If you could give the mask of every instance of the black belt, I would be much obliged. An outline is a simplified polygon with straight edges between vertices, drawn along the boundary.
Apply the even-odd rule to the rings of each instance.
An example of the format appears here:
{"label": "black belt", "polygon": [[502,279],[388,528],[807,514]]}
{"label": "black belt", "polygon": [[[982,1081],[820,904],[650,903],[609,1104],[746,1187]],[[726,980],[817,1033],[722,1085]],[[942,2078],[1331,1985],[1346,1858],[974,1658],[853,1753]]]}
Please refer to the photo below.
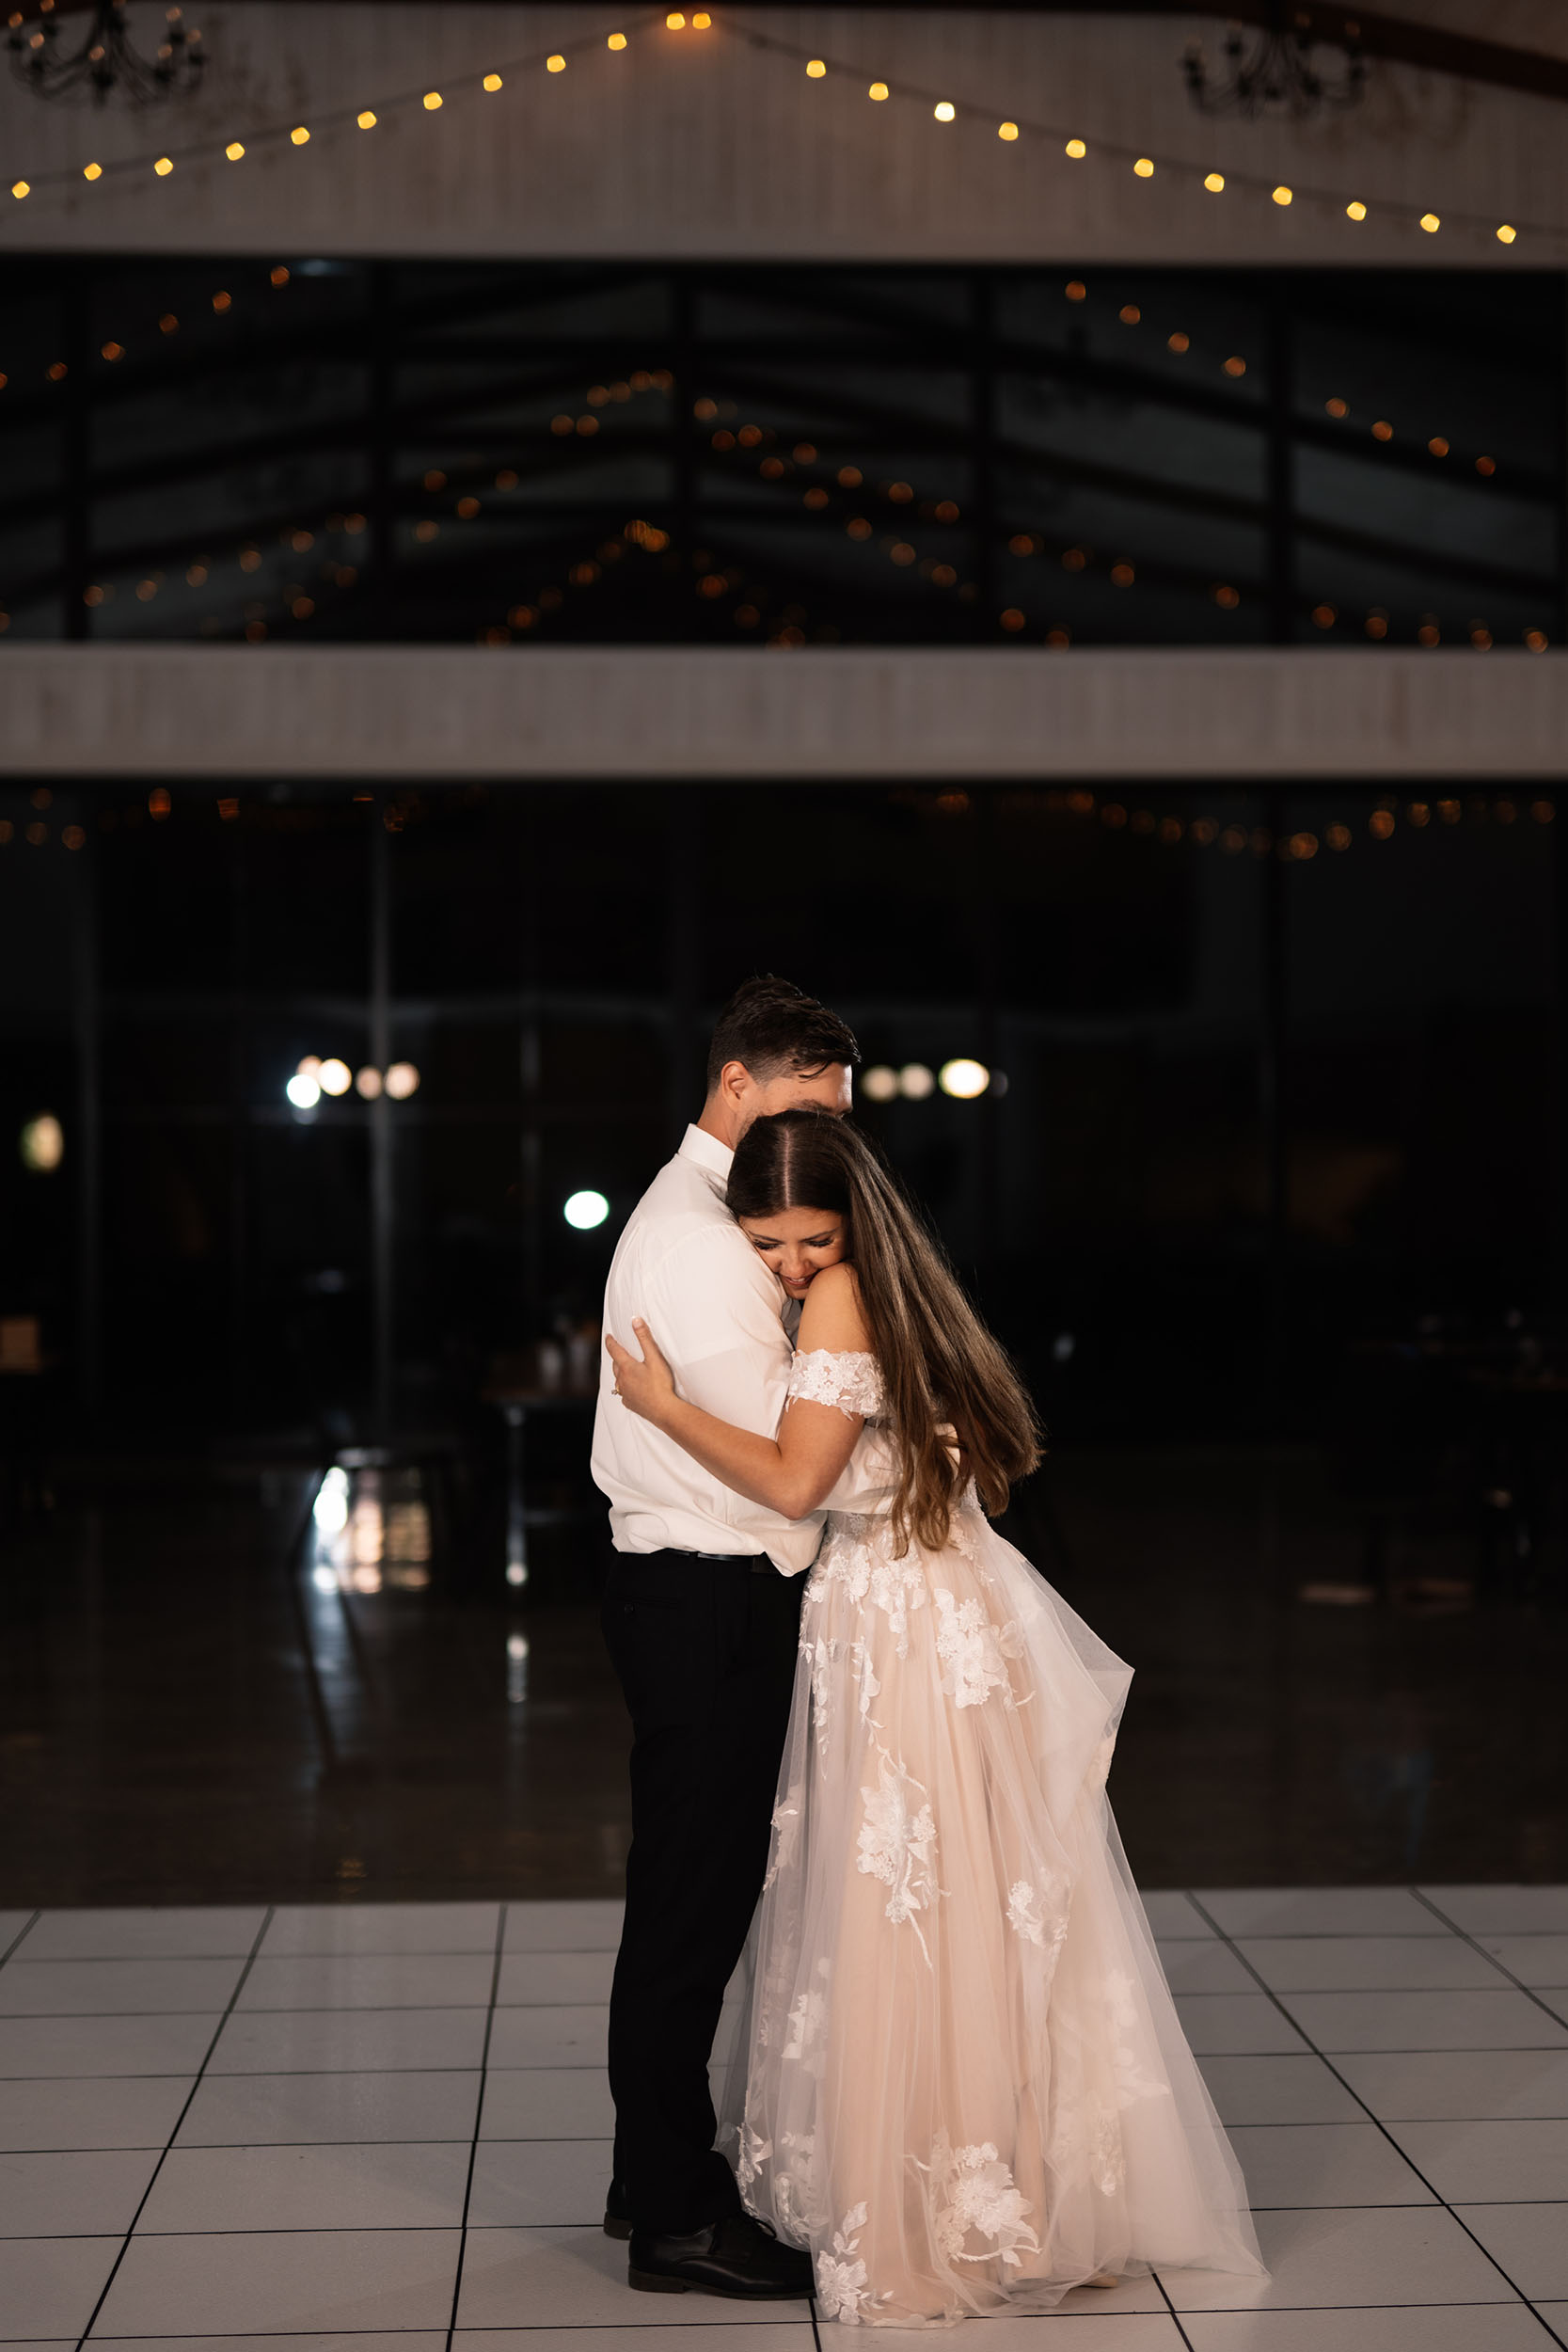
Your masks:
{"label": "black belt", "polygon": [[759,1575],[779,1573],[769,1556],[763,1553],[729,1553],[692,1550],[687,1548],[666,1547],[655,1553],[626,1556],[647,1558],[669,1556],[699,1559],[703,1561],[733,1565]]}

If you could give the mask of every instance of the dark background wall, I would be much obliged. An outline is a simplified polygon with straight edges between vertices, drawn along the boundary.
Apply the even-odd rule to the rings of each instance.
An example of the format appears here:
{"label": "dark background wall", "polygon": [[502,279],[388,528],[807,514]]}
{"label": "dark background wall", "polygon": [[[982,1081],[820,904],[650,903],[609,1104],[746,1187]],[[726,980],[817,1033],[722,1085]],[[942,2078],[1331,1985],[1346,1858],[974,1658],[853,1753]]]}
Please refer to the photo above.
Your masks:
{"label": "dark background wall", "polygon": [[[38,1311],[76,1391],[116,1415],[219,1428],[346,1428],[460,1414],[496,1356],[593,1315],[618,1224],[700,1102],[702,1047],[716,1007],[745,972],[778,968],[839,1007],[875,1065],[975,1056],[1006,1079],[1005,1094],[860,1104],[1068,1429],[1131,1436],[1323,1429],[1348,1347],[1440,1315],[1480,1330],[1552,1317],[1557,1284],[1554,804],[1538,794],[1308,790],[566,787],[444,787],[370,794],[329,785],[245,789],[8,794],[0,865],[4,1059],[0,1215],[10,1236],[0,1311]],[[305,1054],[419,1067],[411,1101],[290,1106],[283,1086]],[[62,1118],[66,1156],[54,1174],[24,1168],[17,1137],[40,1109]],[[574,1232],[562,1207],[586,1186],[610,1202],[603,1228]]]}

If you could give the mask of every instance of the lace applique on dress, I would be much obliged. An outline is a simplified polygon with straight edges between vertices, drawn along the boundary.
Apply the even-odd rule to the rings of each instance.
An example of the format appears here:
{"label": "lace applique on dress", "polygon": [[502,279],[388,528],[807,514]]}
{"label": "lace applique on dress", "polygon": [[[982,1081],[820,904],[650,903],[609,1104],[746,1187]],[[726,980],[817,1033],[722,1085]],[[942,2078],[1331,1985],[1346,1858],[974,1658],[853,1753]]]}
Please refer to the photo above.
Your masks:
{"label": "lace applique on dress", "polygon": [[872,1418],[882,1411],[885,1400],[881,1377],[875,1355],[862,1351],[832,1351],[820,1349],[795,1354],[787,1388],[787,1399],[808,1401],[839,1408],[847,1415]]}
{"label": "lace applique on dress", "polygon": [[[953,2148],[944,2131],[934,2143],[930,2167],[934,2209],[934,2233],[941,2249],[954,2262],[1000,2261],[1006,2267],[1021,2267],[1021,2253],[1037,2254],[1040,2241],[1026,2218],[1032,2208],[1014,2183],[1013,2175],[992,2142]],[[980,2252],[966,2251],[965,2239],[972,2233],[990,2242]]]}
{"label": "lace applique on dress", "polygon": [[939,1614],[936,1645],[943,1669],[942,1688],[958,1708],[983,1704],[993,1688],[1004,1691],[1008,1707],[1017,1705],[1006,1661],[1018,1658],[1023,1650],[1023,1635],[1016,1621],[998,1626],[988,1617],[980,1601],[973,1596],[958,1602],[951,1592],[939,1586],[933,1593]]}
{"label": "lace applique on dress", "polygon": [[816,2295],[823,2316],[858,2325],[860,2310],[867,2299],[867,2272],[864,2261],[858,2259],[860,2233],[866,2222],[867,2205],[863,2201],[847,2211],[832,2237],[832,2250],[822,2249],[816,2255]]}
{"label": "lace applique on dress", "polygon": [[879,1786],[862,1788],[863,1822],[859,1835],[858,1870],[874,1877],[890,1889],[885,1916],[895,1925],[913,1922],[923,1953],[929,1957],[915,1914],[933,1905],[940,1891],[935,1880],[936,1826],[925,1788],[885,1753],[881,1756]]}

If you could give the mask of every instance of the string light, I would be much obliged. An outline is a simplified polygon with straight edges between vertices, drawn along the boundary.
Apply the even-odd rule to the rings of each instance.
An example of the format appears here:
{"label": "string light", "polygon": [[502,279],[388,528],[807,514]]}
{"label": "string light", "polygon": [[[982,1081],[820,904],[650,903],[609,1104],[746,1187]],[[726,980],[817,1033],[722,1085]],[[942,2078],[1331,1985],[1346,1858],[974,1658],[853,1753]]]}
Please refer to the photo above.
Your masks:
{"label": "string light", "polygon": [[869,87],[868,95],[871,100],[879,103],[886,101],[890,94],[888,85],[882,81],[873,81]]}
{"label": "string light", "polygon": [[[958,584],[955,569],[928,556],[922,560],[909,540],[883,542],[885,552],[902,569],[918,564],[921,578],[943,590]],[[752,423],[733,432],[722,425],[710,438],[720,455],[740,448],[753,448],[772,434]],[[1202,592],[1219,610],[1229,612],[1238,610],[1243,596],[1232,582],[1210,583]],[[1025,557],[1045,553],[1043,543],[1032,532],[1014,532],[1007,545],[1012,555]],[[1136,584],[1137,569],[1123,557],[1109,568],[1110,583],[1121,589]],[[852,516],[843,528],[851,541],[864,546],[874,535],[874,526],[863,516]],[[909,483],[881,484],[878,494],[895,505],[909,503],[915,496]],[[781,481],[788,470],[784,459],[771,453],[761,458],[758,469],[765,480]],[[1062,567],[1078,573],[1087,567],[1091,559],[1082,547],[1069,547],[1061,551]],[[1010,606],[997,616],[1003,628],[1014,635],[1027,626],[1027,616],[1020,607]],[[841,490],[860,488],[864,479],[860,467],[840,466],[833,478]],[[1388,613],[1380,610],[1368,616],[1365,632],[1378,641],[1388,635]],[[804,494],[807,508],[823,514],[831,502],[828,491],[815,485]],[[955,501],[945,500],[927,510],[939,521],[957,521],[959,511]],[[1332,606],[1313,607],[1311,618],[1320,628],[1335,627],[1338,616]],[[694,404],[698,419],[711,422],[719,414],[719,404],[705,397]],[[1046,644],[1063,650],[1070,643],[1067,630],[1055,627],[1045,632]],[[1069,299],[1084,300],[1088,291],[1082,281],[1072,279],[1064,290]],[[801,443],[793,453],[796,463],[816,462],[816,450]],[[1527,631],[1524,642],[1533,649],[1544,649],[1548,642],[1541,631]],[[1132,326],[1143,317],[1136,305],[1123,305],[1120,316]],[[1233,373],[1244,373],[1245,362],[1237,358],[1227,364]],[[1330,413],[1345,414],[1345,403],[1329,401]],[[1186,337],[1168,338],[1173,346],[1187,344]],[[1422,628],[1419,643],[1438,642]]]}
{"label": "string light", "polygon": [[[1318,185],[1297,190],[1270,185],[1259,175],[1232,174],[1233,185],[1270,194],[1276,205],[1289,205],[1300,198],[1338,207],[1353,222],[1367,218],[1367,205],[1357,199],[1347,203],[1336,193]],[[40,186],[65,183],[80,175],[92,179],[146,167],[147,158],[126,157],[108,167],[65,167],[43,174],[37,183],[20,180],[12,183],[13,198],[20,200]],[[1183,177],[1196,168],[1181,157],[1134,156],[1131,149],[1102,140],[1101,152],[1109,159],[1129,159],[1140,177],[1150,178],[1158,167]],[[611,52],[626,48],[626,34],[594,32],[545,59],[548,72],[565,72],[569,56],[597,48],[602,40]],[[751,46],[800,60],[803,55],[795,43],[748,24],[737,35]],[[1485,231],[1495,241],[1510,247],[1522,233],[1518,226],[1466,213],[1454,215],[1461,225]],[[1057,126],[1038,121],[1004,124],[997,135],[1008,144],[1028,131],[1060,136]],[[352,119],[362,129],[376,127],[377,112],[369,108],[324,118],[324,128]],[[232,154],[236,142],[197,142],[184,151],[185,160],[198,161],[207,154]],[[428,112],[443,106],[440,93],[421,92],[384,100],[384,107],[411,102],[416,94]],[[1066,139],[1063,152],[1073,161],[1085,160],[1086,143],[1076,135]],[[1209,192],[1221,193],[1227,184],[1226,175],[1212,171],[1196,175]],[[822,79],[829,72],[829,60],[816,56],[805,61],[809,77]],[[936,119],[946,123],[957,116],[950,101],[936,100],[932,108]],[[1560,241],[1562,231],[1556,223],[1528,224],[1549,240]],[[286,134],[295,147],[309,143],[310,128],[298,124]],[[1420,227],[1434,234],[1443,224],[1437,213],[1420,215]],[[283,135],[276,126],[252,133],[252,145]],[[165,178],[174,169],[174,158],[161,157],[152,162],[155,172]],[[709,29],[713,20],[706,11],[697,11],[689,21],[694,29]],[[671,11],[665,21],[672,30],[685,26],[684,12]],[[499,72],[484,77],[483,87],[488,91],[503,87]],[[890,84],[872,84],[872,97],[890,95]],[[906,95],[932,99],[935,94],[906,86]],[[513,61],[518,71],[537,58]]]}
{"label": "string light", "polygon": [[[958,584],[953,566],[927,558],[919,565],[922,577],[941,588]],[[669,389],[668,375],[639,371],[634,383],[614,388],[613,397],[629,397],[633,389]],[[765,437],[762,428],[752,425],[715,437],[716,447],[754,446]],[[1222,582],[1205,592],[1221,610],[1235,610],[1241,600],[1237,589]],[[888,548],[895,562],[906,568],[917,563],[917,550],[905,540]],[[1110,568],[1112,584],[1128,587],[1135,579],[1134,567],[1123,558]],[[1009,545],[1014,555],[1044,552],[1031,534],[1015,533]],[[309,618],[316,607],[304,594],[292,594],[289,609],[296,620]],[[1387,634],[1387,614],[1377,611],[1368,617],[1367,633],[1380,639]],[[913,498],[908,484],[883,485],[881,493],[895,503]],[[851,539],[863,541],[872,535],[872,526],[857,516],[845,527]],[[1485,650],[1495,642],[1483,622],[1471,626],[1471,644]],[[1087,559],[1082,549],[1069,548],[1061,553],[1064,568],[1082,570]],[[939,521],[957,520],[959,508],[946,499],[930,510]],[[1333,627],[1338,617],[1330,606],[1318,606],[1310,616],[1319,628]],[[863,481],[859,469],[847,467],[838,469],[839,487],[855,487]],[[1549,642],[1543,630],[1525,630],[1524,642],[1530,650],[1544,650]],[[1008,607],[1001,624],[1014,633],[1025,624],[1020,608]],[[86,591],[86,602],[96,606],[114,595],[113,587],[94,586]],[[186,576],[191,585],[205,585],[209,576],[205,562],[191,565]],[[467,495],[457,501],[456,513],[467,519],[479,512],[479,501]],[[590,405],[602,405],[613,395],[606,387],[591,387],[585,396]],[[805,495],[808,507],[825,508],[829,493],[816,486]],[[1418,633],[1422,644],[1440,642],[1430,615]],[[327,571],[342,586],[354,582],[353,567],[341,565]],[[228,311],[233,298],[225,289],[212,296],[214,312]],[[254,569],[261,560],[258,549],[241,550],[241,569]],[[1088,292],[1083,281],[1073,280],[1065,289],[1068,298],[1082,301]],[[784,472],[783,461],[769,457],[761,463],[765,479]],[[1392,438],[1392,426],[1381,419],[1371,428],[1380,442]],[[1142,315],[1135,305],[1123,305],[1120,315],[1127,324],[1138,324]],[[801,443],[794,453],[797,462],[816,462],[816,451]],[[1426,444],[1433,455],[1448,454],[1449,444],[1439,436]],[[1052,628],[1045,642],[1056,647],[1069,643],[1066,630]],[[1334,397],[1325,404],[1329,414],[1343,419],[1347,404]],[[1484,455],[1475,462],[1483,478],[1496,472],[1494,460]],[[310,544],[310,533],[297,530],[283,534],[296,546]],[[1171,350],[1186,350],[1189,339],[1178,332],[1166,338]],[[269,273],[273,286],[288,283],[290,273],[279,265]],[[103,356],[113,360],[122,356],[124,346],[111,342],[103,346]],[[1244,373],[1245,362],[1235,356],[1225,363],[1227,373]],[[597,430],[592,414],[575,421],[577,432]],[[177,329],[179,321],[167,313],[157,322],[165,334]],[[517,474],[503,469],[496,486],[514,486]],[[46,372],[56,381],[67,373],[62,362]],[[419,536],[435,536],[435,523],[418,527]],[[697,403],[698,414],[713,414],[715,403]],[[137,592],[144,600],[157,589],[146,581]],[[573,419],[558,418],[554,423],[574,429]],[[253,624],[258,635],[266,634],[260,622]]]}
{"label": "string light", "polygon": [[503,87],[503,77],[498,72],[489,72],[483,77],[482,89],[488,94],[493,94]]}
{"label": "string light", "polygon": [[243,159],[245,152],[243,143],[236,140],[230,143],[225,150],[226,158],[231,162]]}

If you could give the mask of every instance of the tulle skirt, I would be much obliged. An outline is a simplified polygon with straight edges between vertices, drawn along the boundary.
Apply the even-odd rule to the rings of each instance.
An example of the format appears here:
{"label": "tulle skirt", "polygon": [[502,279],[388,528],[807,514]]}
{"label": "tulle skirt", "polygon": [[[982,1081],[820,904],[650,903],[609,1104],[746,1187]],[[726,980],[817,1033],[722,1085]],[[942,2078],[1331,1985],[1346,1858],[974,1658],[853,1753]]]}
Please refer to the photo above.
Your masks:
{"label": "tulle skirt", "polygon": [[909,2328],[987,2314],[1044,2312],[1097,2273],[1196,2266],[1258,2276],[1262,2269],[1239,2169],[1180,2029],[1104,1793],[1130,1671],[992,1529],[970,1498],[946,1549],[894,1555],[887,1520],[833,1515],[804,1597],[800,1659],[757,1935],[746,2062],[726,2095],[739,2182],[750,2209],[814,2255],[819,2312],[843,2322]]}

